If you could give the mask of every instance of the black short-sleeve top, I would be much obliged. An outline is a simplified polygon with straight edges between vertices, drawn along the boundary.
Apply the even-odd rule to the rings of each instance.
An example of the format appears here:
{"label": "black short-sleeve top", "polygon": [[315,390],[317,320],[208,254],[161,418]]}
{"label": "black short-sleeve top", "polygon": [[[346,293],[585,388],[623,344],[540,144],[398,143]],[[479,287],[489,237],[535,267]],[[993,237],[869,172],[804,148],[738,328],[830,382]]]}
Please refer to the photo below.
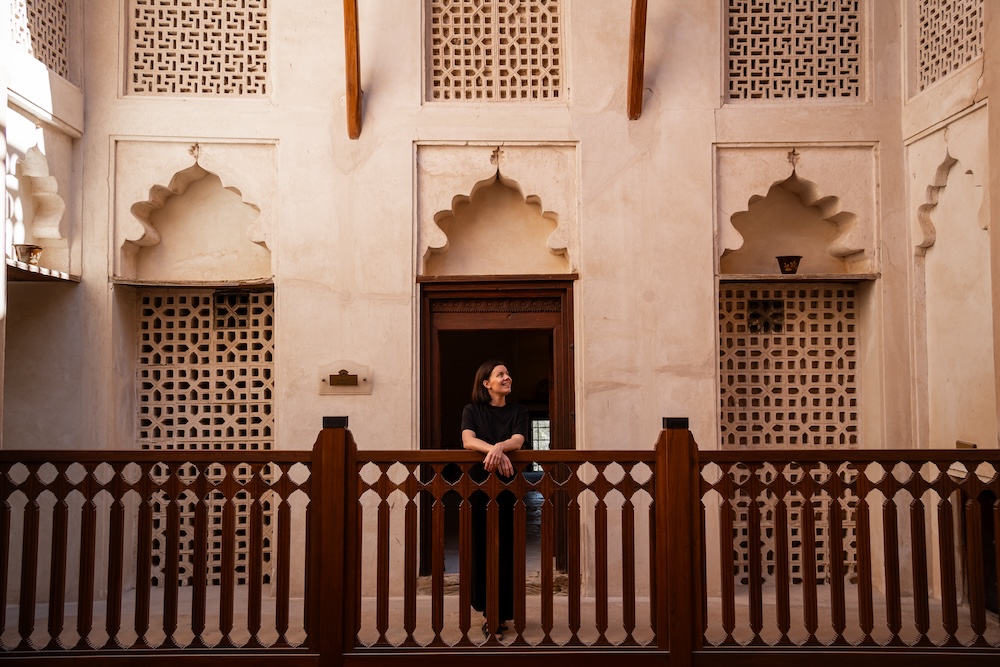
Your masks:
{"label": "black short-sleeve top", "polygon": [[490,444],[494,444],[508,439],[515,434],[520,434],[528,441],[528,417],[526,409],[521,405],[513,403],[507,403],[502,406],[494,406],[487,403],[472,403],[465,406],[462,417],[462,430],[472,430],[478,438]]}

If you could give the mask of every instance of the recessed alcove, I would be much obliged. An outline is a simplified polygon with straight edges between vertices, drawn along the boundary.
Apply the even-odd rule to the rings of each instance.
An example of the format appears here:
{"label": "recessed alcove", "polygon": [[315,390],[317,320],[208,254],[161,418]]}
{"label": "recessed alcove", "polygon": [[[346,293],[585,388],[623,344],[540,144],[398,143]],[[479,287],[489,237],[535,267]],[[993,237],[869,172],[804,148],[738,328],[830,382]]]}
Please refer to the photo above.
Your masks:
{"label": "recessed alcove", "polygon": [[263,244],[252,240],[250,234],[261,213],[256,206],[244,200],[239,189],[232,186],[224,186],[219,176],[203,168],[197,163],[174,174],[168,187],[157,185],[150,189],[148,199],[132,204],[130,211],[143,227],[143,234],[136,239],[127,239],[122,250],[124,275],[138,282],[248,282],[265,280],[271,276],[270,252]]}
{"label": "recessed alcove", "polygon": [[492,178],[476,183],[469,195],[455,196],[451,209],[439,212],[433,219],[448,240],[441,248],[429,248],[424,259],[424,275],[525,274],[543,274],[566,273],[570,270],[565,248],[553,248],[548,241],[558,226],[558,215],[544,210],[538,196],[524,196],[517,183],[501,176],[499,172]]}
{"label": "recessed alcove", "polygon": [[850,264],[846,258],[863,251],[843,243],[857,217],[852,213],[841,210],[838,197],[821,197],[815,184],[801,178],[793,171],[788,178],[771,186],[765,196],[755,195],[749,199],[747,209],[731,215],[731,223],[744,240],[742,246],[735,250],[726,250],[720,260],[720,274],[768,275],[781,273],[776,256],[801,256],[798,273],[810,275],[833,275],[840,276],[852,273]]}
{"label": "recessed alcove", "polygon": [[[70,252],[72,223],[66,215],[66,202],[59,192],[59,179],[50,172],[50,163],[44,147],[51,144],[57,155],[65,148],[64,143],[44,130],[38,129],[31,132],[39,137],[39,142],[26,150],[16,160],[14,174],[8,175],[7,196],[10,203],[10,215],[7,221],[6,275],[9,281],[65,280],[78,281],[79,277],[67,273],[71,267]],[[34,265],[18,258],[16,248],[18,244],[36,245],[41,249],[41,257]]]}
{"label": "recessed alcove", "polygon": [[270,239],[276,207],[276,144],[267,142],[192,143],[188,141],[154,141],[122,139],[115,143],[114,218],[115,249],[113,280],[119,283],[193,285],[257,284],[271,282],[273,274]]}
{"label": "recessed alcove", "polygon": [[[875,148],[869,145],[821,146],[790,146],[771,145],[758,147],[736,146],[716,147],[717,179],[716,189],[717,225],[716,246],[719,259],[719,276],[722,281],[743,280],[799,281],[804,280],[870,280],[878,277],[878,261],[876,249],[877,173]],[[802,256],[796,275],[781,274],[776,256]]]}
{"label": "recessed alcove", "polygon": [[433,144],[419,145],[415,154],[417,177],[417,272],[422,276],[531,275],[574,274],[577,251],[578,163],[575,145],[554,143],[526,145],[467,144],[459,145]]}

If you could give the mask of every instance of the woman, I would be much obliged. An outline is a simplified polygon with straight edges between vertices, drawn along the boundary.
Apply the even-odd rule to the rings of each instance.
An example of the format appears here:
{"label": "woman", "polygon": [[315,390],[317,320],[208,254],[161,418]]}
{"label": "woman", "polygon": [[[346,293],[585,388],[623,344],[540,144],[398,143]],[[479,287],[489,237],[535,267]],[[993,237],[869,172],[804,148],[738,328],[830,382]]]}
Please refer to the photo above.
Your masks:
{"label": "woman", "polygon": [[[513,479],[514,467],[506,453],[522,448],[528,433],[528,416],[523,406],[506,402],[512,388],[512,380],[505,363],[496,360],[483,363],[476,372],[472,393],[472,403],[464,407],[462,418],[462,440],[465,449],[477,451],[485,455],[483,463],[475,465],[469,473],[476,482],[484,482],[491,473],[496,473],[504,483]],[[492,635],[499,641],[507,627],[505,621],[513,618],[513,511],[516,498],[512,492],[504,490],[498,495],[499,517],[499,534],[494,536],[487,535],[487,521],[488,495],[478,490],[470,499],[472,506],[473,543],[472,562],[472,607],[478,611],[486,613],[487,567],[487,548],[497,550],[499,566],[499,621],[492,634],[486,621],[483,625],[483,632],[488,636]]]}

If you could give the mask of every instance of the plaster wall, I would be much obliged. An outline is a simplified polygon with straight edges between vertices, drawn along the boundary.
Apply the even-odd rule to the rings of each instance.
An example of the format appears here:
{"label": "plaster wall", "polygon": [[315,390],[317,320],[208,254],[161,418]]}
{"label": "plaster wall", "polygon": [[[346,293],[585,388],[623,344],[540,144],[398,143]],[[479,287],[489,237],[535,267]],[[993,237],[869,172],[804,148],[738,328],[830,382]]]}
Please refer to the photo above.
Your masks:
{"label": "plaster wall", "polygon": [[[646,446],[655,440],[661,416],[688,416],[701,446],[714,447],[717,439],[716,212],[720,205],[738,209],[788,171],[788,146],[806,146],[802,171],[823,190],[845,198],[844,208],[865,218],[856,243],[869,267],[879,265],[879,227],[895,222],[881,215],[881,199],[897,200],[901,192],[877,170],[899,166],[882,148],[899,113],[889,65],[872,57],[868,100],[858,105],[831,104],[822,114],[785,105],[722,104],[721,5],[691,2],[651,7],[648,22],[644,109],[638,122],[624,117],[629,2],[566,3],[567,101],[531,105],[422,103],[420,3],[402,8],[383,0],[359,8],[364,124],[360,140],[348,140],[342,97],[343,55],[327,38],[343,29],[339,6],[273,6],[271,97],[239,100],[128,96],[121,92],[122,44],[99,25],[123,26],[120,2],[96,2],[87,6],[86,129],[83,144],[84,279],[79,290],[100,305],[80,316],[94,329],[81,372],[107,397],[127,390],[110,372],[113,351],[131,324],[116,316],[107,275],[136,276],[121,249],[149,236],[130,208],[195,162],[188,150],[196,143],[203,151],[197,163],[261,212],[255,240],[270,251],[276,296],[277,447],[308,448],[323,415],[348,414],[356,437],[365,447],[416,447],[418,418],[416,281],[428,247],[435,247],[433,216],[450,209],[454,197],[469,196],[478,181],[497,172],[488,157],[499,146],[507,156],[500,170],[559,225],[546,241],[549,252],[564,250],[569,270],[576,272],[577,447]],[[372,395],[320,396],[316,371],[336,359],[371,367],[374,379]],[[473,155],[478,167],[450,181],[425,168],[433,152]],[[126,439],[134,415],[123,406],[106,427],[93,425],[94,441]],[[872,32],[891,36],[897,11],[883,3],[872,8]],[[749,158],[738,179],[717,164],[713,144],[737,162]],[[770,151],[779,157],[774,179],[754,166],[753,157]],[[193,270],[187,275],[152,273],[147,277],[180,282],[220,278]],[[85,404],[80,400],[79,420],[92,423],[101,411]],[[461,271],[480,271],[474,255]],[[892,411],[890,421],[906,421],[905,415]],[[852,168],[853,154],[867,163]]]}

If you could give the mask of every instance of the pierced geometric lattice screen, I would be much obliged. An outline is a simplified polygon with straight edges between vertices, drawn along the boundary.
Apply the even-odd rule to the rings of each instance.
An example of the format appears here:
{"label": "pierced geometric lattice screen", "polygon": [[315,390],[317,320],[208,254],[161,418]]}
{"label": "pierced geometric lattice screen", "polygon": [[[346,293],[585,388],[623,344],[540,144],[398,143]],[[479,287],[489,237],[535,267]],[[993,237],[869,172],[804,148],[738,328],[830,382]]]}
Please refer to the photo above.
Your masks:
{"label": "pierced geometric lattice screen", "polygon": [[128,0],[128,50],[126,93],[138,95],[217,96],[262,96],[268,94],[269,1],[264,0]]}
{"label": "pierced geometric lattice screen", "polygon": [[[269,450],[273,444],[273,311],[273,292],[190,290],[161,289],[139,293],[138,354],[138,440],[142,449]],[[163,524],[169,503],[177,503],[181,528],[194,525],[197,498],[169,498],[163,494],[154,502],[153,585],[162,584],[165,550]],[[208,518],[216,533],[208,546],[208,584],[219,585],[223,539],[221,523],[225,501],[220,497],[207,500]],[[235,565],[238,583],[246,584],[248,524],[251,497],[243,493],[236,498]],[[180,585],[191,585],[194,541],[181,539],[178,565]],[[273,536],[271,494],[262,497],[264,564],[271,562],[270,546]],[[224,479],[227,471],[220,469],[209,473],[209,482]],[[246,473],[238,467],[231,474],[239,480]],[[178,474],[196,475],[193,465]],[[270,580],[270,569],[265,569],[265,584]]]}
{"label": "pierced geometric lattice screen", "polygon": [[918,89],[923,90],[983,55],[984,0],[919,0],[918,15],[919,34],[918,49]]}
{"label": "pierced geometric lattice screen", "polygon": [[562,98],[562,72],[561,17],[559,0],[427,0],[428,30],[427,99],[433,101],[552,101]]}
{"label": "pierced geometric lattice screen", "polygon": [[723,283],[720,292],[720,393],[722,446],[728,448],[858,447],[859,443],[859,417],[855,288],[849,284],[809,283],[782,285],[758,283]]}
{"label": "pierced geometric lattice screen", "polygon": [[273,292],[191,290],[146,291],[140,295],[139,348],[138,370],[139,388],[139,443],[144,448],[182,449],[270,449],[272,443],[273,343]]}
{"label": "pierced geometric lattice screen", "polygon": [[[798,491],[788,493],[784,499],[787,516],[786,526],[789,549],[788,576],[792,584],[802,584],[806,568],[812,567],[817,582],[822,584],[830,579],[832,558],[839,552],[833,546],[830,533],[831,497],[825,492],[813,496],[808,504]],[[746,492],[740,489],[730,501],[734,512],[733,535],[734,559],[734,576],[740,585],[749,584],[751,546],[749,529],[751,500]],[[759,545],[763,576],[767,581],[779,577],[775,536],[777,497],[766,491],[757,498],[759,517]],[[857,571],[857,496],[847,492],[845,499],[840,500],[842,541],[839,547],[845,574],[852,577]],[[763,469],[756,471],[764,484],[772,484],[779,475],[785,476],[789,485],[798,484],[803,474],[802,468],[795,464],[782,465],[778,469],[768,463]],[[854,469],[831,470],[826,464],[819,464],[809,472],[816,482],[822,484],[833,474],[838,474],[848,483],[852,483],[858,475]],[[811,540],[815,551],[815,562],[805,562],[802,543],[808,538],[802,531],[802,515],[803,511],[811,511],[814,530]],[[743,484],[751,473],[745,468],[730,473],[743,476]]]}
{"label": "pierced geometric lattice screen", "polygon": [[731,100],[767,100],[857,98],[862,96],[863,0],[727,0],[726,12],[727,46],[727,98]]}
{"label": "pierced geometric lattice screen", "polygon": [[11,15],[11,42],[14,47],[34,57],[43,63],[51,70],[64,78],[69,78],[69,61],[67,0],[14,0],[10,3]]}

